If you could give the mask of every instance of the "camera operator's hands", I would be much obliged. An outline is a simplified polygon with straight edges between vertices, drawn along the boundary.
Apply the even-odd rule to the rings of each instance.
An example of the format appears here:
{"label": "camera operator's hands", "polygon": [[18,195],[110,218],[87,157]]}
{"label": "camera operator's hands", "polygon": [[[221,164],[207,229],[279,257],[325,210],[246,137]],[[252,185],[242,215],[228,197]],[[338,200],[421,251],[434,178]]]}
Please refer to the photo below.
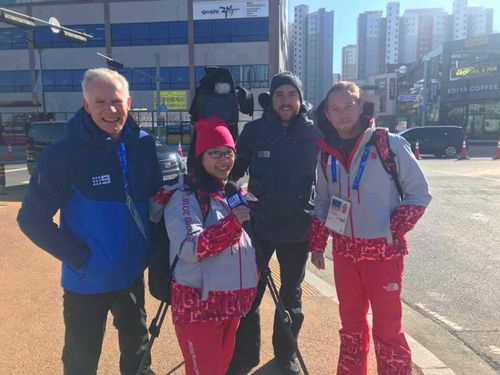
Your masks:
{"label": "camera operator's hands", "polygon": [[311,255],[311,262],[320,270],[324,270],[325,268],[325,261],[323,253],[319,252],[312,252]]}
{"label": "camera operator's hands", "polygon": [[233,211],[232,212],[236,217],[241,225],[245,222],[250,220],[250,209],[244,205],[240,205],[231,210]]}

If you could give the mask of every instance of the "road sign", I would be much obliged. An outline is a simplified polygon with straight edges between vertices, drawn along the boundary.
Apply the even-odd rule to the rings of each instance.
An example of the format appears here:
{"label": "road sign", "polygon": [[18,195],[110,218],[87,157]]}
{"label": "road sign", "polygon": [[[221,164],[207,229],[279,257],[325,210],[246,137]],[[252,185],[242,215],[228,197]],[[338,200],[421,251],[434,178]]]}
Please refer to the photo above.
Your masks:
{"label": "road sign", "polygon": [[398,101],[402,102],[405,101],[416,101],[418,100],[418,96],[415,94],[407,94],[403,95],[399,95],[398,97]]}

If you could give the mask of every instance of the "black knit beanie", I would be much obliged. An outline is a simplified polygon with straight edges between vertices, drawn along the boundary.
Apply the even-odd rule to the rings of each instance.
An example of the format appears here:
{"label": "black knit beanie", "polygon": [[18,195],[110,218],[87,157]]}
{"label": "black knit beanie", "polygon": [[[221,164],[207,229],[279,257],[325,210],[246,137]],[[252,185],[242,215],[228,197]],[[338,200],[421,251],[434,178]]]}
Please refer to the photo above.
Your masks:
{"label": "black knit beanie", "polygon": [[276,89],[280,86],[288,84],[291,85],[298,91],[301,104],[303,103],[303,99],[302,84],[300,78],[289,71],[285,71],[277,74],[272,78],[270,89],[270,94],[271,98],[272,98]]}

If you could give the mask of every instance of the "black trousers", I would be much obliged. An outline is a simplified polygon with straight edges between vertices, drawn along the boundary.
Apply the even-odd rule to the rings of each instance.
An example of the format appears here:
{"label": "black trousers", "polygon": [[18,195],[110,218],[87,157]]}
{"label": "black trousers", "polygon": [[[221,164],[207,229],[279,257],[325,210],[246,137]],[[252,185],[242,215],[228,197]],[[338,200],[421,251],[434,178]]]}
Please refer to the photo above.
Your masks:
{"label": "black trousers", "polygon": [[[120,374],[135,375],[148,342],[148,334],[144,304],[144,281],[141,276],[129,289],[114,292],[91,295],[84,295],[65,290],[64,295],[63,310],[65,326],[65,340],[62,358],[63,362],[65,375],[94,375],[97,371],[106,325],[108,310],[113,314],[113,325],[118,329],[120,353]],[[148,358],[147,364],[143,370],[143,374],[152,374],[150,367],[151,360]]]}
{"label": "black trousers", "polygon": [[[267,265],[275,250],[280,267],[280,276],[281,284],[279,295],[286,309],[290,312],[293,323],[291,329],[297,338],[304,318],[301,299],[302,294],[301,285],[305,275],[305,266],[308,256],[308,242],[289,244],[260,240],[264,259]],[[230,368],[254,367],[260,360],[260,318],[259,309],[266,287],[266,281],[263,279],[259,281],[257,294],[249,313],[241,319],[237,334],[235,348]],[[279,320],[277,313],[275,312],[273,332],[273,345],[275,357],[284,360],[291,360],[295,358],[296,354]]]}

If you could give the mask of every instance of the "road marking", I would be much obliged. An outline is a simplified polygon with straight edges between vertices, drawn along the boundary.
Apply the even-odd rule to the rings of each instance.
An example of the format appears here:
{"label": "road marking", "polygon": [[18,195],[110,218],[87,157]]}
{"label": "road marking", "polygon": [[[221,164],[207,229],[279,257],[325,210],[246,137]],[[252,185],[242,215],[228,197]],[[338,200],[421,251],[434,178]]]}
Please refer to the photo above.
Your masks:
{"label": "road marking", "polygon": [[25,168],[9,169],[5,170],[6,174],[7,172],[11,172],[22,171],[27,170],[27,167],[23,167]]}
{"label": "road marking", "polygon": [[500,354],[500,347],[494,346],[489,346],[490,351],[494,353],[495,354]]}
{"label": "road marking", "polygon": [[416,306],[430,315],[437,319],[443,323],[447,326],[455,331],[464,331],[464,328],[457,324],[449,320],[445,317],[435,312],[430,310],[427,308],[421,303],[416,303]]}
{"label": "road marking", "polygon": [[472,215],[471,213],[471,218],[482,222],[487,222],[489,221],[489,217],[486,215],[482,213],[473,213]]}
{"label": "road marking", "polygon": [[[431,352],[405,332],[405,336],[412,351],[412,361],[420,370],[425,375],[455,375],[455,372],[448,367]],[[305,282],[310,284],[324,296],[331,298],[337,305],[339,302],[337,296],[335,287],[331,285],[310,271],[306,271],[305,278]],[[371,322],[371,314],[369,314],[369,322]]]}
{"label": "road marking", "polygon": [[440,170],[433,170],[433,172],[443,173],[444,174],[462,177],[475,178],[477,178],[487,180],[491,180],[496,182],[500,182],[500,179],[491,178],[487,177],[476,176],[464,174],[460,174],[455,172],[444,171]]}

